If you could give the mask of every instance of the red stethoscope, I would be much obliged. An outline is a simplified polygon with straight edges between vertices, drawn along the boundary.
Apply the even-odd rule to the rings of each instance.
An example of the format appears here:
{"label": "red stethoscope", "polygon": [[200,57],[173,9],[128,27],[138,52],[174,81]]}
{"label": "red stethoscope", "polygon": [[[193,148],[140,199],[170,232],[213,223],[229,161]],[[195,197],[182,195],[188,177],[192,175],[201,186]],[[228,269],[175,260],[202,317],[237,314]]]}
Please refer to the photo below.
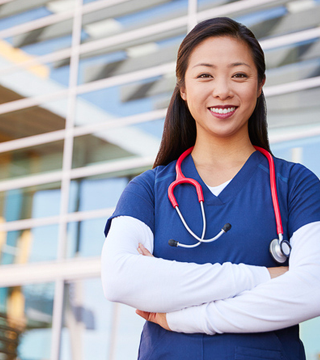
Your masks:
{"label": "red stethoscope", "polygon": [[[169,240],[169,245],[175,247],[193,248],[198,246],[202,243],[207,243],[215,241],[232,228],[229,223],[225,224],[219,233],[214,237],[210,239],[204,239],[206,228],[206,218],[204,208],[204,199],[201,185],[195,180],[190,178],[186,178],[183,174],[181,168],[182,161],[191,153],[193,146],[184,152],[178,159],[176,165],[176,180],[169,185],[168,192],[168,196],[172,205],[176,210],[185,228],[198,242],[194,244],[190,245],[183,244],[173,239]],[[278,239],[277,238],[271,241],[269,249],[272,256],[278,263],[284,263],[290,255],[291,247],[289,241],[283,239],[283,230],[281,217],[277,193],[274,162],[270,153],[261,147],[254,146],[256,150],[257,150],[267,157],[269,163],[270,183],[271,193],[277,229]],[[181,212],[180,212],[178,204],[174,195],[174,190],[177,185],[184,184],[182,183],[192,184],[196,189],[196,190],[202,213],[203,225],[201,237],[197,236],[188,226]]]}

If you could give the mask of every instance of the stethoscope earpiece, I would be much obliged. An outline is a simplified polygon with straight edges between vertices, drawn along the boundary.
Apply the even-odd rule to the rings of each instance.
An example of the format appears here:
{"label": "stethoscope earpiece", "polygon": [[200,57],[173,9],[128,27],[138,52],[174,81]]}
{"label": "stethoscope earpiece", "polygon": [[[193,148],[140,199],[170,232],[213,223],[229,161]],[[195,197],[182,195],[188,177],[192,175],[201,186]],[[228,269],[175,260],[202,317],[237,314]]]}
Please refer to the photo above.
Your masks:
{"label": "stethoscope earpiece", "polygon": [[178,241],[174,240],[175,239],[170,239],[168,242],[168,244],[172,247],[177,247],[178,245]]}

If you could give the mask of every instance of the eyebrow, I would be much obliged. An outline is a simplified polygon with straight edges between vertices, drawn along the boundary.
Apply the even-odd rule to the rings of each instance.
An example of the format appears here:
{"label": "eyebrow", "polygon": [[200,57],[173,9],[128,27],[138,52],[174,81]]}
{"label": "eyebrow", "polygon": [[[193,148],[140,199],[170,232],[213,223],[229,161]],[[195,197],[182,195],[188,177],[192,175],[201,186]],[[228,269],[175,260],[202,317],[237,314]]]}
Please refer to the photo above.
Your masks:
{"label": "eyebrow", "polygon": [[[216,65],[208,63],[201,63],[194,65],[193,68],[201,66],[213,68],[216,68]],[[248,63],[240,62],[234,62],[236,63],[232,63],[228,65],[229,68],[243,65],[249,67],[250,69],[250,65],[246,64]]]}

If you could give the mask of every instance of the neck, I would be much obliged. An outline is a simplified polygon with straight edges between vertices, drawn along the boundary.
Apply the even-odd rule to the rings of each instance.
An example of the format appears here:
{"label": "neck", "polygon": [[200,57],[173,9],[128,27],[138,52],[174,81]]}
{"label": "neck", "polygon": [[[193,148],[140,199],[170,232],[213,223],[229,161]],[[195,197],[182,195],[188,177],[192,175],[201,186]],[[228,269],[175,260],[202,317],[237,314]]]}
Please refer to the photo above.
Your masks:
{"label": "neck", "polygon": [[200,141],[196,141],[192,154],[195,165],[199,174],[205,183],[210,186],[217,186],[233,178],[242,167],[250,156],[255,150],[248,137],[247,139],[227,141],[225,139],[208,142],[202,140]]}
{"label": "neck", "polygon": [[248,158],[255,150],[248,136],[247,138],[238,140],[234,139],[231,141],[227,141],[224,139],[220,139],[213,141],[199,141],[197,139],[192,153],[193,159],[197,159],[199,163],[204,163],[211,164],[227,162],[228,163],[236,161],[236,162],[241,161],[245,162]]}

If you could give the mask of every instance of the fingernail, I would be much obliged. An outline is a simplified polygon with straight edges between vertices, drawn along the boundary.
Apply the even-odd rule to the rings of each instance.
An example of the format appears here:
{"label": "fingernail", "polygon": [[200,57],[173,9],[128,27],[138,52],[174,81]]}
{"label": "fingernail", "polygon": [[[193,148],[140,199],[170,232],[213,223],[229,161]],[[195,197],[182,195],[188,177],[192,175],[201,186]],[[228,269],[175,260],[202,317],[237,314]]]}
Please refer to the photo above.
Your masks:
{"label": "fingernail", "polygon": [[138,246],[137,251],[142,255],[143,254],[140,248]]}

